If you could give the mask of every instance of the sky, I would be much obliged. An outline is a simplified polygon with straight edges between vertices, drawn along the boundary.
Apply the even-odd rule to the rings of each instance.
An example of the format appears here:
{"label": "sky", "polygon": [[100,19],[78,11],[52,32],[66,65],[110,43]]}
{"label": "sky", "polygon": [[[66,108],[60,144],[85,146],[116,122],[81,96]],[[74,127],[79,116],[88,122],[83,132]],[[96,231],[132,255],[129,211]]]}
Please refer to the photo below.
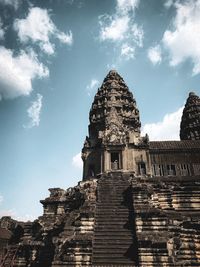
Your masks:
{"label": "sky", "polygon": [[9,215],[18,220],[33,220],[42,214],[42,205],[38,202],[49,195],[48,189],[54,187],[66,188],[74,186],[82,179],[82,165],[80,154],[88,128],[90,108],[95,94],[109,70],[116,69],[123,78],[136,99],[140,114],[142,126],[142,134],[148,133],[151,140],[179,140],[179,126],[184,105],[190,91],[200,95],[200,0],[94,0],[0,0],[0,216]]}

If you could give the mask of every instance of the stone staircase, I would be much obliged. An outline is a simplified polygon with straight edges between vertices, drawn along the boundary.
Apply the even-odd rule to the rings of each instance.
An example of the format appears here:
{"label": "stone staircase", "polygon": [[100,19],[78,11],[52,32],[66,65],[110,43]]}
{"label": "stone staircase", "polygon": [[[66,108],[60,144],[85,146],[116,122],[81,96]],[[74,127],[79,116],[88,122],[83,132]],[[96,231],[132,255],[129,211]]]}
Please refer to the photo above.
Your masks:
{"label": "stone staircase", "polygon": [[128,178],[117,172],[113,173],[99,179],[97,193],[98,197],[95,218],[95,226],[93,242],[92,267],[97,267],[118,267],[129,267],[138,266],[137,261],[138,261],[137,252],[137,245],[134,228],[134,212],[133,214],[132,196],[129,181],[128,183]]}

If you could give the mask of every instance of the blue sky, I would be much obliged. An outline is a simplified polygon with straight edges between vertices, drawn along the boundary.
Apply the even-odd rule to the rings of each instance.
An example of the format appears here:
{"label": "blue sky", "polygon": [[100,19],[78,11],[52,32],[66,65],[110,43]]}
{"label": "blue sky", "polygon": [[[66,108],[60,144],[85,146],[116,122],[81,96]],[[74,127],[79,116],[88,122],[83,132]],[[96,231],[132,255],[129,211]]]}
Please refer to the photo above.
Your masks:
{"label": "blue sky", "polygon": [[110,69],[116,69],[123,78],[133,93],[140,111],[142,126],[142,134],[148,133],[151,140],[160,140],[179,139],[179,125],[183,106],[190,90],[200,94],[200,0],[181,1],[175,0],[100,0],[52,0],[40,1],[0,0],[0,149],[0,215],[11,215],[15,218],[26,220],[35,218],[42,214],[42,207],[38,200],[48,197],[48,188],[55,187],[67,188],[76,185],[82,176],[80,153],[87,132],[89,112],[95,93]]}

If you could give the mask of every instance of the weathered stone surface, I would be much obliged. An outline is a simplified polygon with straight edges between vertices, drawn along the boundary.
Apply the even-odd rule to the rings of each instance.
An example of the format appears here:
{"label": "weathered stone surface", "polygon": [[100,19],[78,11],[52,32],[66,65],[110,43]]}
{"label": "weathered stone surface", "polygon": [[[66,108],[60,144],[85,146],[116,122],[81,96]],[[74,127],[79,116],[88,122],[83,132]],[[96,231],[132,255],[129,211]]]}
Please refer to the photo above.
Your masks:
{"label": "weathered stone surface", "polygon": [[181,122],[180,137],[181,140],[200,140],[200,98],[195,93],[191,92],[187,100],[184,108]]}
{"label": "weathered stone surface", "polygon": [[41,201],[44,209],[43,215],[33,222],[19,223],[6,216],[0,220],[1,267],[126,267],[145,267],[200,266],[200,141],[195,129],[194,117],[196,123],[200,121],[199,108],[199,98],[191,93],[182,116],[181,130],[184,136],[181,141],[149,141],[148,136],[141,137],[139,113],[134,99],[120,75],[115,71],[110,71],[96,95],[90,113],[89,137],[86,138],[82,152],[84,164],[83,181],[76,186],[65,190],[58,188],[51,188],[49,197]]}
{"label": "weathered stone surface", "polygon": [[140,130],[141,124],[139,116],[139,111],[136,105],[136,101],[122,78],[115,70],[111,70],[106,77],[94,98],[90,112],[89,136],[87,136],[82,151],[82,157],[84,165],[83,175],[83,179],[87,179],[94,176],[97,176],[103,173],[121,169],[125,171],[132,171],[138,174],[142,169],[138,170],[138,164],[146,162],[143,170],[146,173],[150,174],[148,156],[144,148],[147,148],[149,143],[148,136],[142,137],[140,135]]}
{"label": "weathered stone surface", "polygon": [[138,250],[140,266],[199,266],[200,262],[200,222],[199,218],[200,212],[200,176],[196,177],[186,177],[180,178],[173,177],[169,178],[167,177],[147,179],[148,178],[134,178],[132,187],[134,211],[135,211],[136,230],[138,241]]}

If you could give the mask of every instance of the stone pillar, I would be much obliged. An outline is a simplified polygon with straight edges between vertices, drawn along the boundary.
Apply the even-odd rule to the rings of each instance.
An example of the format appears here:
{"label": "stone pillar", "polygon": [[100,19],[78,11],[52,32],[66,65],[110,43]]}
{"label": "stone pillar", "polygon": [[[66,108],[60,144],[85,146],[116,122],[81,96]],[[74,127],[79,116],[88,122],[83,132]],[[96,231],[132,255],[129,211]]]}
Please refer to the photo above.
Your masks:
{"label": "stone pillar", "polygon": [[104,170],[105,172],[110,170],[110,156],[108,151],[106,150],[105,149],[104,156]]}

